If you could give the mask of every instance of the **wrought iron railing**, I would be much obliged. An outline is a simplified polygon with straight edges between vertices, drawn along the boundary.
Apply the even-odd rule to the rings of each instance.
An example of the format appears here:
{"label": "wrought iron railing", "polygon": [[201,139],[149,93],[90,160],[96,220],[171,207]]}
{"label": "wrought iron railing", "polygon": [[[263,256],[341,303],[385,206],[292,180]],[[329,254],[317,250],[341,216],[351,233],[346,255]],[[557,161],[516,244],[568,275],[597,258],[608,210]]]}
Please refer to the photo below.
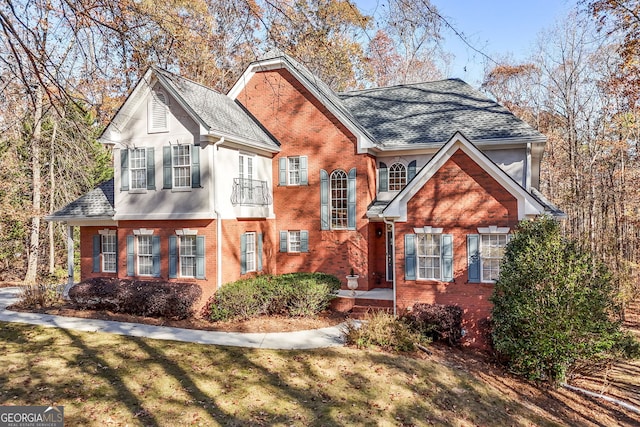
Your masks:
{"label": "wrought iron railing", "polygon": [[231,197],[231,201],[233,205],[258,206],[267,206],[272,204],[273,200],[269,190],[267,181],[256,180],[240,178],[234,178],[233,183],[233,189]]}

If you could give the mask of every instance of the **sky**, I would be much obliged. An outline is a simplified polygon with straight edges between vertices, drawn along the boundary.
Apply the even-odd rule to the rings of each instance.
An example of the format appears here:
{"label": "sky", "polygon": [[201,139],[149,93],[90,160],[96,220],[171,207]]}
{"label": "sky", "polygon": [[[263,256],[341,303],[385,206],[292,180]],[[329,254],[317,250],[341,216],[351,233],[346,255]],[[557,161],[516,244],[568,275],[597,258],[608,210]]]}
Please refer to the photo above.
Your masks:
{"label": "sky", "polygon": [[[458,32],[463,33],[472,46],[491,57],[500,58],[510,54],[515,60],[524,60],[531,53],[541,31],[551,28],[558,20],[562,20],[575,6],[576,0],[430,0],[437,7],[440,13]],[[444,50],[454,55],[447,77],[458,77],[477,87],[481,84],[484,70],[484,57],[465,45],[451,30],[443,29],[444,43]],[[361,11],[367,14],[374,14],[379,6],[379,0],[354,0]]]}

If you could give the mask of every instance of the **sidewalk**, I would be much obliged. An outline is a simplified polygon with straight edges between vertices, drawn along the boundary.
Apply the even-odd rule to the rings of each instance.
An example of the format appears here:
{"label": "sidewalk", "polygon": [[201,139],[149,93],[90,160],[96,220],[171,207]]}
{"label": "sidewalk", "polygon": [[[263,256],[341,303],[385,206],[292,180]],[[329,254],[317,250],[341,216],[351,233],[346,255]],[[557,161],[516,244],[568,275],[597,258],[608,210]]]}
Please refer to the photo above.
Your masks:
{"label": "sidewalk", "polygon": [[197,330],[100,320],[75,318],[53,315],[10,311],[5,308],[14,303],[20,290],[17,286],[10,288],[0,288],[0,321],[62,328],[86,332],[100,332],[120,335],[206,344],[241,347],[269,349],[309,349],[342,346],[344,342],[341,325],[313,330],[278,333],[238,333]]}

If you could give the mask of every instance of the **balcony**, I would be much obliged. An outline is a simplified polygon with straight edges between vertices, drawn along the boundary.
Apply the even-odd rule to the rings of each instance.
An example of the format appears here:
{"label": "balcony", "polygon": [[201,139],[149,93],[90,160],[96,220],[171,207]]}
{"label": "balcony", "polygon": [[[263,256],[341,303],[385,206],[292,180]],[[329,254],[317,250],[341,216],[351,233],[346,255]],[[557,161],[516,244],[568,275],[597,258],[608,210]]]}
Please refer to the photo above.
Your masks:
{"label": "balcony", "polygon": [[233,188],[231,197],[231,201],[234,206],[268,206],[272,204],[273,200],[269,190],[267,181],[256,180],[240,178],[234,178],[233,183]]}

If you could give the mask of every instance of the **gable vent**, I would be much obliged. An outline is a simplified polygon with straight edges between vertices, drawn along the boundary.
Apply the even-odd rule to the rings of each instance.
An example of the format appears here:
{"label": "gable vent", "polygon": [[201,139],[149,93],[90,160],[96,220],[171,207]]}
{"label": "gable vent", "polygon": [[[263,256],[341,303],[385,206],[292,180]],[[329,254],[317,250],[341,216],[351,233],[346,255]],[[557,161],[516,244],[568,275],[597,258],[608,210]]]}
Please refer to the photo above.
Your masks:
{"label": "gable vent", "polygon": [[167,130],[167,101],[165,93],[158,92],[153,94],[152,98],[151,107],[151,129],[156,130]]}

